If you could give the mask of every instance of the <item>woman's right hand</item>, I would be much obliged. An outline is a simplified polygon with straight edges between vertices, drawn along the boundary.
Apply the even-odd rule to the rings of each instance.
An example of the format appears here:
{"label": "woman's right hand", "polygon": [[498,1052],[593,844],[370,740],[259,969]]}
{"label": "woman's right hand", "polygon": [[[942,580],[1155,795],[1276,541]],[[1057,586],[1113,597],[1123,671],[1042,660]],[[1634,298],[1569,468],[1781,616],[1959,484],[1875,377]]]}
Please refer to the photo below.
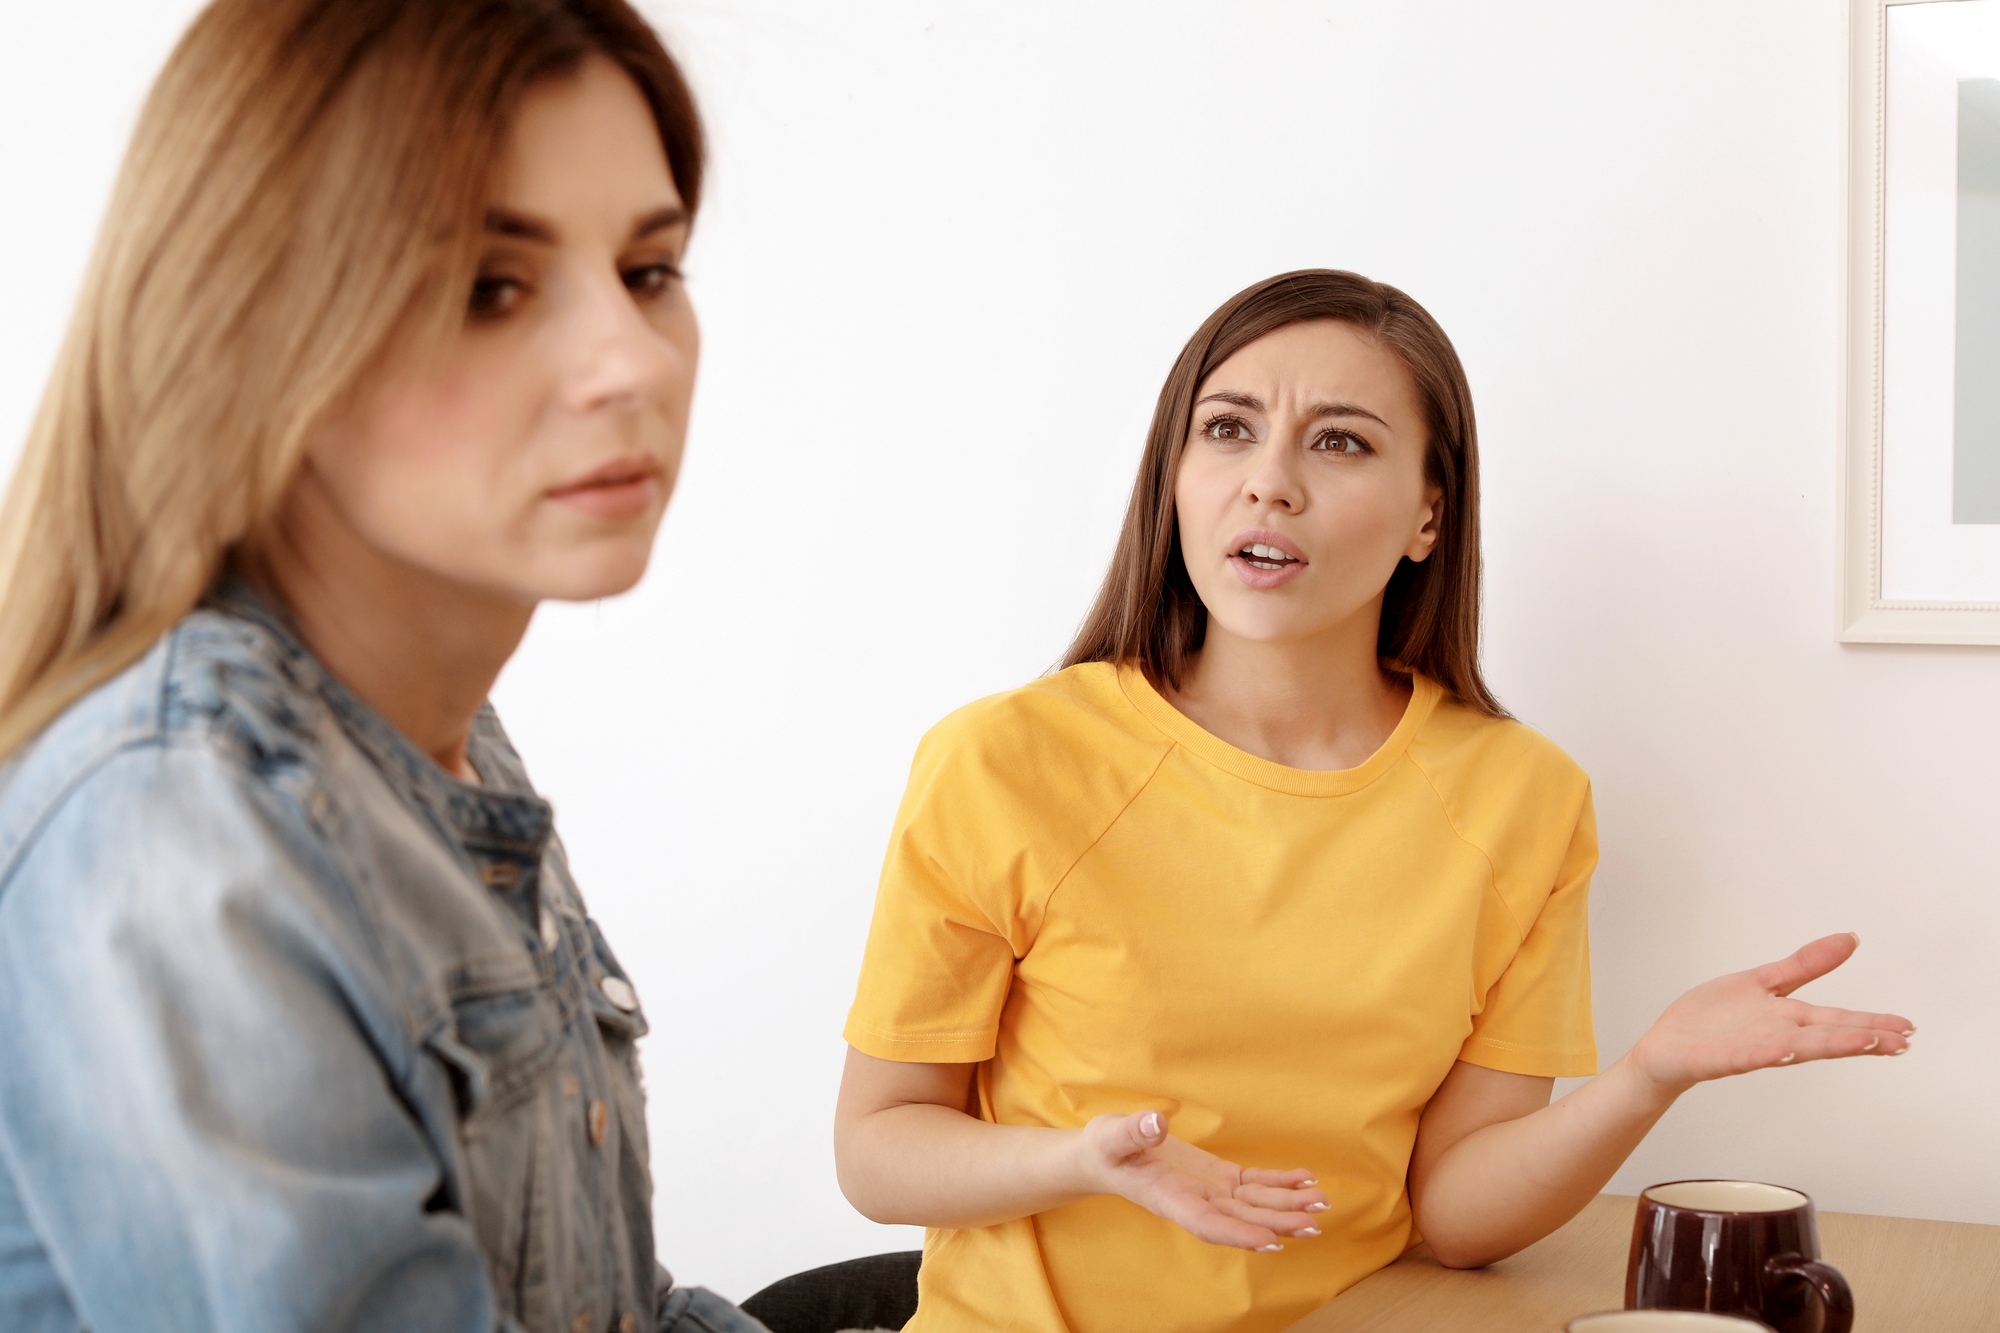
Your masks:
{"label": "woman's right hand", "polygon": [[1088,1121],[1077,1140],[1083,1174],[1096,1192],[1119,1195],[1209,1243],[1266,1252],[1281,1250],[1283,1237],[1318,1236],[1311,1214],[1328,1210],[1326,1199],[1307,1169],[1275,1171],[1242,1168],[1168,1134],[1165,1116],[1154,1110],[1125,1115],[1107,1114]]}

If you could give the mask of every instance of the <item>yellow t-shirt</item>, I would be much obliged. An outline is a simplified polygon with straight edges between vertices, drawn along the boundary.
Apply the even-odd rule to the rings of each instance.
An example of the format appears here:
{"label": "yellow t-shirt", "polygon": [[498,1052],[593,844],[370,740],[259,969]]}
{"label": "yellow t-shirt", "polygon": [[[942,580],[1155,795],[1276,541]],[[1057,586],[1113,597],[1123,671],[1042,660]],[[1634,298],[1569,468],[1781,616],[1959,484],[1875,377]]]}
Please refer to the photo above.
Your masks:
{"label": "yellow t-shirt", "polygon": [[1397,730],[1364,765],[1339,772],[1290,769],[1238,750],[1194,725],[1133,669],[1087,663],[954,712],[922,741],[890,844],[846,1041],[872,1057],[911,1062],[977,1062],[980,1116],[998,1123],[1076,1128],[1098,1114],[1159,1107],[1179,1137],[1243,1166],[1311,1169],[1331,1202],[1318,1238],[1292,1240],[1276,1255],[1212,1246],[1118,1197],[1096,1197],[1011,1223],[928,1233],[913,1333],[1280,1330],[1399,1255],[1413,1240],[1405,1177],[1421,1111],[1455,1060],[1540,1077],[1594,1073],[1585,899],[1597,852],[1587,776],[1545,737],[1459,706],[1421,676]]}

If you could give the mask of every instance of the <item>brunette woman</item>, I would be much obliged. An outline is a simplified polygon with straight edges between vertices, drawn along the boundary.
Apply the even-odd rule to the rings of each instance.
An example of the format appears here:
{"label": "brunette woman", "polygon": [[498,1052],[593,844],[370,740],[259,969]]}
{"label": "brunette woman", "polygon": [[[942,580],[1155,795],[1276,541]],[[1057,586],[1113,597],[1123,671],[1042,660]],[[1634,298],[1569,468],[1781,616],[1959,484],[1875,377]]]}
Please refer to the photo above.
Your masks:
{"label": "brunette woman", "polygon": [[678,268],[701,192],[702,130],[676,64],[623,0],[217,0],[178,45],[144,110],[68,337],[0,522],[0,1247],[0,1325],[12,1333],[319,1329],[748,1330],[762,1327],[707,1291],[674,1289],[654,1258],[646,1128],[634,1041],[647,1030],[640,1000],[572,883],[550,819],[485,697],[543,598],[596,599],[628,589],[643,572],[682,454],[699,338]]}
{"label": "brunette woman", "polygon": [[1193,335],[1165,382],[1110,575],[1061,672],[952,714],[921,745],[889,849],[848,1039],[836,1142],[843,1189],[871,1218],[930,1226],[914,1330],[1279,1330],[1399,1255],[1419,1233],[1446,1265],[1478,1266],[1523,1248],[1580,1210],[1681,1092],[1703,1080],[1796,1061],[1906,1050],[1912,1027],[1900,1017],[1817,1007],[1784,997],[1850,956],[1853,936],[1825,937],[1784,960],[1691,990],[1622,1059],[1552,1106],[1553,1079],[1594,1073],[1585,900],[1598,849],[1586,775],[1549,741],[1508,718],[1479,674],[1478,468],[1471,397],[1460,362],[1439,326],[1404,293],[1350,273],[1304,270],[1261,283],[1232,298]]}

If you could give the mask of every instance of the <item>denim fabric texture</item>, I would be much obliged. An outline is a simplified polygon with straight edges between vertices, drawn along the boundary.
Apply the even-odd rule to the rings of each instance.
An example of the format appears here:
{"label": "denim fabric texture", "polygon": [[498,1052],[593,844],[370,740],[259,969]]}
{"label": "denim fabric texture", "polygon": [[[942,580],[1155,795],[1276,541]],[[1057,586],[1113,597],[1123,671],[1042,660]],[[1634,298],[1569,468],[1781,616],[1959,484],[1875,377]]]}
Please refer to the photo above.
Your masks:
{"label": "denim fabric texture", "polygon": [[76,704],[0,770],[0,1328],[12,1333],[353,1330],[743,1333],[763,1327],[709,1292],[676,1290],[654,1259],[647,1141],[636,1042],[648,1029],[633,989],[574,887],[551,818],[490,708],[477,718],[469,753],[481,784],[452,778],[329,674],[254,591],[230,580],[132,667]]}

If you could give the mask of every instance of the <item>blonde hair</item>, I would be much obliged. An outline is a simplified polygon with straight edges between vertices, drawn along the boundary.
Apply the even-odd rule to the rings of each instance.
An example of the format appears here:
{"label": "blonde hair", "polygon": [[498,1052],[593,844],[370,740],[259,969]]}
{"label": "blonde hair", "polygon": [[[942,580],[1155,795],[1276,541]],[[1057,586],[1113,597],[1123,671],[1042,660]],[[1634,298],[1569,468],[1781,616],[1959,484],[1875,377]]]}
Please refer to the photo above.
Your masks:
{"label": "blonde hair", "polygon": [[433,347],[458,326],[478,258],[490,165],[521,95],[533,81],[572,70],[593,51],[617,61],[650,102],[675,183],[690,213],[698,204],[704,155],[700,123],[683,77],[652,31],[624,0],[217,0],[199,16],[165,65],[140,115],[77,306],[0,515],[0,759],[13,752],[84,694],[132,663],[199,602],[232,553],[273,519],[315,427],[401,335]]}

